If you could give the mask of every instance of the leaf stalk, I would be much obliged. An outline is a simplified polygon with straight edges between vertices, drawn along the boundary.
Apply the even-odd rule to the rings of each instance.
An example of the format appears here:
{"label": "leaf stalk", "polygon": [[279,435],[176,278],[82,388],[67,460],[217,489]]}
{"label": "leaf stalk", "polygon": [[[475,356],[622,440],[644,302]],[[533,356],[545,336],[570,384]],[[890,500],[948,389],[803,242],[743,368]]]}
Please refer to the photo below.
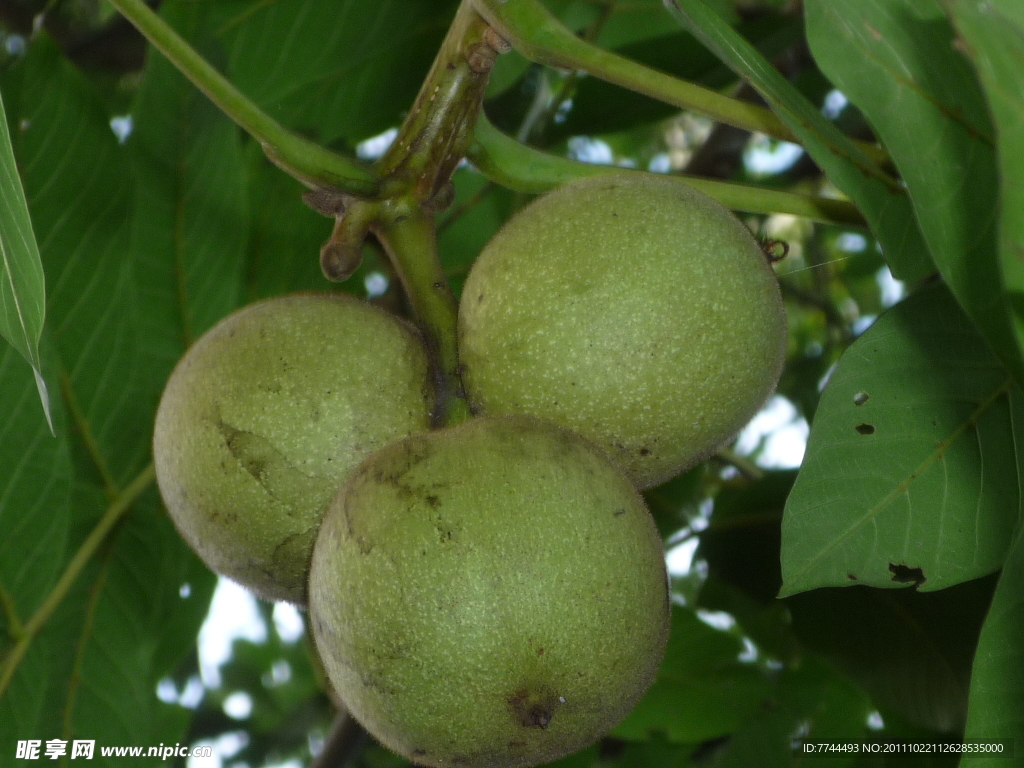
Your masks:
{"label": "leaf stalk", "polygon": [[111,0],[111,4],[149,40],[171,63],[219,108],[261,144],[266,156],[283,170],[310,187],[329,186],[357,195],[371,195],[377,191],[377,179],[371,170],[354,160],[334,153],[286,129],[262,110],[202,57],[168,24],[142,0]]}
{"label": "leaf stalk", "polygon": [[[556,68],[580,71],[677,107],[698,112],[721,122],[754,132],[759,132],[780,140],[799,144],[800,140],[780,118],[769,109],[730,97],[653,69],[579,38],[567,28],[537,0],[470,0],[479,14],[521,54],[533,62]],[[891,162],[884,149],[874,144],[859,141],[853,143],[876,164],[886,165]]]}
{"label": "leaf stalk", "polygon": [[[589,164],[549,154],[522,144],[501,132],[482,115],[475,127],[475,143],[468,149],[467,156],[480,171],[492,181],[513,190],[533,194],[539,194],[574,180],[611,173],[648,173],[619,167]],[[682,175],[671,175],[676,179],[712,197],[730,209],[762,214],[787,213],[826,223],[862,228],[867,228],[867,223],[857,207],[847,201]]]}

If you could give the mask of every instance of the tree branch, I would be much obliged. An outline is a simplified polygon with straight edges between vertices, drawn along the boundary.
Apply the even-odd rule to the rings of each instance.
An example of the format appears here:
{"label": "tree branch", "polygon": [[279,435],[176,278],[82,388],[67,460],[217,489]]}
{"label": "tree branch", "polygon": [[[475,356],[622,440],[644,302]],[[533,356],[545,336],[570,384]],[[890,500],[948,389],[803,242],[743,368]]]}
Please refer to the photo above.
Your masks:
{"label": "tree branch", "polygon": [[265,113],[196,52],[181,36],[141,0],[111,0],[111,4],[119,11],[186,77],[229,117],[257,140],[270,160],[292,176],[311,187],[324,186],[339,189],[354,195],[370,195],[376,192],[378,184],[376,176],[367,168],[353,160],[336,154],[287,130]]}
{"label": "tree branch", "polygon": [[[481,172],[493,181],[516,191],[537,194],[577,179],[610,173],[646,173],[612,166],[593,165],[545,153],[522,144],[500,132],[481,114],[475,129],[476,142],[466,155]],[[867,224],[858,209],[849,202],[827,198],[802,195],[766,188],[684,176],[670,176],[714,198],[728,208],[755,213],[787,213],[827,223],[866,228]]]}
{"label": "tree branch", "polygon": [[765,476],[765,471],[749,459],[738,454],[728,447],[717,450],[716,457],[725,463],[732,466],[748,479],[754,481],[760,480]]}
{"label": "tree branch", "polygon": [[[768,109],[723,95],[714,91],[647,67],[637,62],[601,48],[577,37],[537,0],[471,0],[476,9],[498,33],[511,42],[516,50],[531,61],[549,66],[580,71],[680,108],[696,111],[722,122],[751,131],[756,131],[784,141],[800,143],[799,139],[780,118]],[[854,142],[862,152],[880,166],[889,163],[888,153],[877,145],[862,142]]]}
{"label": "tree branch", "polygon": [[366,732],[358,722],[345,710],[340,710],[325,741],[323,750],[310,764],[309,768],[345,768],[351,761],[365,741]]}

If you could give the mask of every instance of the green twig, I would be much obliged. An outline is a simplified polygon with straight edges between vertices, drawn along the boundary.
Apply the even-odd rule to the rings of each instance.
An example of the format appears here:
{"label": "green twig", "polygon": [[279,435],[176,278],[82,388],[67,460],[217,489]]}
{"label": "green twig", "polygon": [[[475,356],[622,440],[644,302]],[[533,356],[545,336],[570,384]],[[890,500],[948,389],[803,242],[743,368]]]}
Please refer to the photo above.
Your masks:
{"label": "green twig", "polygon": [[664,6],[678,21],[737,75],[746,79],[775,111],[793,130],[815,155],[822,146],[830,153],[855,166],[860,173],[882,182],[895,194],[906,195],[906,190],[888,171],[893,168],[893,163],[884,150],[873,144],[854,140],[842,133],[834,123],[829,122],[813,104],[746,40],[701,0],[665,0]]}
{"label": "green twig", "polygon": [[378,238],[384,246],[401,277],[406,293],[423,328],[435,367],[435,381],[439,413],[434,413],[434,421],[439,424],[454,425],[470,417],[470,410],[461,386],[457,342],[457,326],[458,306],[437,254],[436,236],[433,217],[413,208],[393,216],[390,222],[377,230]]}
{"label": "green twig", "polygon": [[728,448],[722,448],[717,451],[716,456],[724,462],[732,466],[748,479],[755,481],[763,479],[765,475],[765,471],[759,467],[753,462]]}
{"label": "green twig", "polygon": [[508,47],[464,0],[458,11],[415,101],[395,140],[377,166],[381,179],[379,200],[347,202],[339,218],[339,227],[353,217],[374,234],[384,247],[400,279],[422,329],[432,362],[437,398],[433,419],[436,425],[453,425],[471,416],[460,378],[457,341],[457,303],[438,256],[434,211],[449,204],[454,191],[450,179],[472,140],[475,122],[494,61]]}
{"label": "green twig", "polygon": [[[572,70],[564,80],[546,108],[542,113],[537,116],[532,126],[523,126],[527,129],[520,131],[519,135],[524,136],[528,139],[532,136],[534,140],[529,143],[544,145],[543,138],[566,101],[570,99],[576,88],[580,74],[578,70]],[[616,0],[611,0],[600,6],[598,16],[578,37],[589,43],[594,43],[611,17],[615,10]],[[538,89],[538,95],[542,90]]]}
{"label": "green twig", "polygon": [[[794,143],[801,142],[780,117],[769,110],[757,105],[735,99],[653,69],[578,38],[544,7],[539,0],[472,0],[474,7],[496,31],[509,41],[517,51],[532,61],[554,67],[580,71],[683,109],[690,109],[727,124]],[[884,149],[866,142],[854,142],[875,163],[882,165],[890,162]]]}
{"label": "green twig", "polygon": [[[577,179],[610,173],[646,173],[612,166],[593,165],[553,155],[525,146],[499,131],[481,114],[475,129],[476,142],[466,155],[481,172],[493,181],[516,191],[538,194]],[[858,209],[849,202],[828,198],[796,194],[772,189],[693,177],[672,175],[667,178],[674,178],[709,195],[730,209],[763,214],[786,213],[822,222],[865,228],[867,223]]]}
{"label": "green twig", "polygon": [[107,510],[79,548],[58,581],[33,615],[23,627],[22,636],[0,665],[0,697],[4,694],[19,664],[35,636],[49,619],[60,604],[86,564],[112,529],[140,496],[155,480],[155,471],[152,462],[129,484]]}
{"label": "green twig", "polygon": [[119,11],[180,71],[219,108],[261,144],[268,158],[288,173],[308,185],[332,187],[354,195],[372,195],[377,189],[377,178],[369,169],[353,160],[336,154],[287,130],[264,112],[205,60],[172,28],[141,0],[111,0],[111,4]]}

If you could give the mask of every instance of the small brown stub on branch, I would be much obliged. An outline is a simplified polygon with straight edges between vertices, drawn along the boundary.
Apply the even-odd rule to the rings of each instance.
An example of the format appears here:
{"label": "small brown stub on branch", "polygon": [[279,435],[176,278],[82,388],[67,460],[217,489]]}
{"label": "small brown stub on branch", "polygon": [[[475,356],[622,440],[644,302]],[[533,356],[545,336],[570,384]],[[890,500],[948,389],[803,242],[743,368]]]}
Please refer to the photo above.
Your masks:
{"label": "small brown stub on branch", "polygon": [[362,259],[362,251],[360,246],[328,240],[322,247],[320,253],[320,264],[322,272],[327,279],[336,282],[344,281],[352,275],[360,266]]}
{"label": "small brown stub on branch", "polygon": [[485,74],[490,72],[494,65],[497,55],[497,51],[485,42],[480,42],[471,47],[467,55],[467,62],[471,70],[478,74]]}
{"label": "small brown stub on branch", "polygon": [[499,54],[504,54],[510,52],[512,48],[511,44],[497,33],[493,28],[487,27],[484,32],[483,38],[486,43]]}
{"label": "small brown stub on branch", "polygon": [[449,180],[439,187],[425,205],[430,210],[434,212],[442,212],[449,208],[454,201],[456,192],[454,185]]}
{"label": "small brown stub on branch", "polygon": [[339,216],[345,212],[347,202],[345,196],[335,190],[322,188],[304,193],[302,199],[305,205],[324,216],[331,217]]}

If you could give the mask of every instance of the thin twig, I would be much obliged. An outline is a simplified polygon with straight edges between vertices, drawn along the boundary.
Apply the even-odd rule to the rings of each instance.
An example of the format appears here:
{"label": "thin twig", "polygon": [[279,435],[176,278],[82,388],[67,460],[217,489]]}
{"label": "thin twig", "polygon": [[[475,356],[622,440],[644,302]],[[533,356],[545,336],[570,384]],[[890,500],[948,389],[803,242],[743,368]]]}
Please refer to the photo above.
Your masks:
{"label": "thin twig", "polygon": [[745,457],[741,456],[728,448],[722,448],[715,455],[724,462],[734,467],[742,474],[749,479],[755,481],[763,479],[765,475],[765,471]]}
{"label": "thin twig", "polygon": [[[467,157],[485,176],[499,184],[515,191],[539,194],[566,183],[587,177],[610,173],[648,173],[641,171],[585,163],[547,153],[525,145],[499,131],[481,114],[475,126],[475,143],[469,149]],[[861,212],[849,201],[798,194],[761,187],[673,174],[676,179],[712,197],[728,208],[754,213],[787,213],[823,222],[859,227],[867,227]]]}
{"label": "thin twig", "polygon": [[[795,143],[801,142],[784,121],[769,109],[733,98],[656,70],[578,38],[537,0],[519,0],[513,3],[506,0],[470,0],[478,12],[525,57],[537,63],[564,69],[584,71],[593,76],[683,109],[690,109],[734,126],[763,133],[778,139]],[[850,139],[864,157],[852,159],[864,172],[887,180],[895,186],[895,181],[877,166],[889,164],[890,160],[885,150],[873,144]]]}
{"label": "thin twig", "polygon": [[310,764],[309,768],[345,768],[360,750],[366,739],[366,732],[358,722],[345,710],[340,710],[324,743],[323,749],[320,753]]}

